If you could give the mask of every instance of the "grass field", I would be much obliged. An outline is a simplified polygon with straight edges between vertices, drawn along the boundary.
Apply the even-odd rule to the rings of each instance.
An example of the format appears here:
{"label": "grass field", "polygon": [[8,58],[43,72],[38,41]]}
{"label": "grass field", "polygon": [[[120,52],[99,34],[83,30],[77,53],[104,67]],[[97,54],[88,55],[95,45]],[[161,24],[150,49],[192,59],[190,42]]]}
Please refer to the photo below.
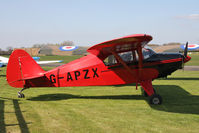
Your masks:
{"label": "grass field", "polygon": [[187,64],[186,62],[186,65],[191,66],[199,66],[199,54],[192,54],[188,56],[191,56],[191,62],[190,60]]}
{"label": "grass field", "polygon": [[63,60],[63,63],[67,63],[74,60],[79,58],[83,56],[81,55],[74,55],[72,56],[40,56],[40,61],[51,60]]}
{"label": "grass field", "polygon": [[153,82],[154,86],[159,94],[163,97],[163,104],[159,106],[149,105],[146,97],[142,97],[140,89],[136,90],[134,85],[120,86],[86,87],[51,88],[31,88],[24,91],[26,98],[22,99],[17,98],[18,89],[10,87],[6,82],[5,72],[6,68],[0,70],[0,83],[1,87],[0,92],[0,132],[16,133],[20,132],[25,133],[49,133],[68,133],[105,133],[103,132],[112,133],[130,133],[134,132],[143,133],[147,133],[151,132],[158,133],[199,133],[199,90],[198,86],[199,76],[199,72],[177,70],[172,76],[167,79],[158,79]]}

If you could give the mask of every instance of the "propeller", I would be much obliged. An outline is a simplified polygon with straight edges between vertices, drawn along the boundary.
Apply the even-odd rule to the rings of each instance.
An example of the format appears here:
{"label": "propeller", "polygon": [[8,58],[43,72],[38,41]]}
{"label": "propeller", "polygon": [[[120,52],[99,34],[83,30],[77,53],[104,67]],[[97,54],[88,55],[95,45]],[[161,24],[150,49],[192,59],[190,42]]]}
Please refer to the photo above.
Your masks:
{"label": "propeller", "polygon": [[188,47],[188,43],[187,41],[184,51],[184,57],[186,58],[187,57]]}
{"label": "propeller", "polygon": [[188,42],[186,42],[184,52],[184,57],[182,59],[182,68],[184,72],[184,66],[185,62],[184,61],[187,56],[188,50]]}

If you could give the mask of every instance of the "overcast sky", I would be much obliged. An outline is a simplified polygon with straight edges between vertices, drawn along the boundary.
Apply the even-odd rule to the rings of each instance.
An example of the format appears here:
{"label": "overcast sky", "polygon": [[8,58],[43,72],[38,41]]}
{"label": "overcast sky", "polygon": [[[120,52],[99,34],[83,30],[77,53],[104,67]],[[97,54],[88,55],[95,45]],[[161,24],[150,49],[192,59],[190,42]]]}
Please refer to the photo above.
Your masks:
{"label": "overcast sky", "polygon": [[101,0],[0,0],[0,48],[4,49],[9,46],[16,47],[30,47],[34,44],[49,43],[59,43],[65,40],[73,41],[76,45],[87,46],[91,46],[97,43],[132,34],[145,33],[153,36],[153,41],[150,43],[155,43],[159,44],[171,42],[179,42],[184,43],[188,41],[192,43],[199,43],[199,0],[163,0],[165,1],[157,0]]}

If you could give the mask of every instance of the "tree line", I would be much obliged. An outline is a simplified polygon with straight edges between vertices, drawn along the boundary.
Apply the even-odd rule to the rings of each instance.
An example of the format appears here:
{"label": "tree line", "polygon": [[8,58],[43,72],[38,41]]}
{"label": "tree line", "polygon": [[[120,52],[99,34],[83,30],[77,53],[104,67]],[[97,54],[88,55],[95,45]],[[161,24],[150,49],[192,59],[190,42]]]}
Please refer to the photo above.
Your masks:
{"label": "tree line", "polygon": [[2,50],[0,47],[0,55],[10,55],[12,53],[13,49],[13,48],[9,46],[9,47],[6,48],[6,50]]}
{"label": "tree line", "polygon": [[74,42],[72,41],[64,41],[61,43],[54,43],[56,44],[52,43],[48,43],[44,44],[46,43],[42,44],[34,44],[32,48],[41,48],[47,46],[53,46],[51,45],[55,46],[53,45],[58,46],[74,46]]}

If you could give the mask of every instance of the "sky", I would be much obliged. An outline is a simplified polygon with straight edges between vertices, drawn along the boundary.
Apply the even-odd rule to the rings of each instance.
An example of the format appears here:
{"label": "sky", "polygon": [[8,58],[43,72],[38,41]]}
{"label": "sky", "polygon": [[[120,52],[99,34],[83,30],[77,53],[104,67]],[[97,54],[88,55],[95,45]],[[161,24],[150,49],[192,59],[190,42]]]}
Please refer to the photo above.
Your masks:
{"label": "sky", "polygon": [[199,7],[198,9],[199,1],[197,0],[163,0],[165,1],[157,0],[115,0],[0,0],[0,48],[5,49],[10,46],[14,48],[25,47],[30,47],[35,44],[50,43],[60,43],[68,40],[72,41],[79,46],[91,46],[108,40],[132,34],[148,34],[153,36],[153,40],[149,43],[158,44],[162,44],[172,42],[178,42],[183,43],[187,42],[194,43],[199,43]]}

